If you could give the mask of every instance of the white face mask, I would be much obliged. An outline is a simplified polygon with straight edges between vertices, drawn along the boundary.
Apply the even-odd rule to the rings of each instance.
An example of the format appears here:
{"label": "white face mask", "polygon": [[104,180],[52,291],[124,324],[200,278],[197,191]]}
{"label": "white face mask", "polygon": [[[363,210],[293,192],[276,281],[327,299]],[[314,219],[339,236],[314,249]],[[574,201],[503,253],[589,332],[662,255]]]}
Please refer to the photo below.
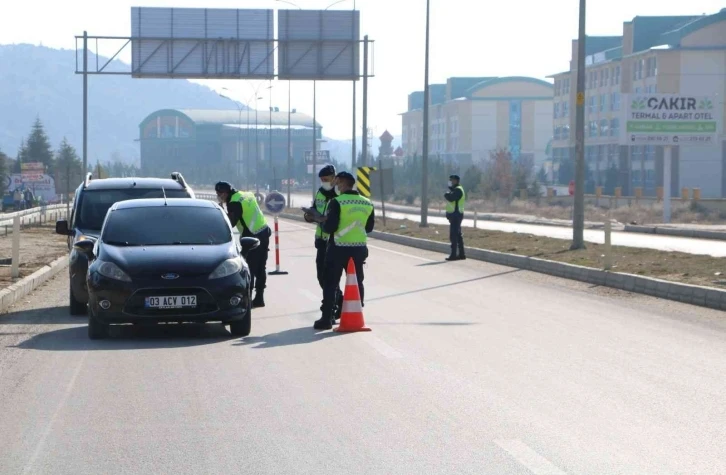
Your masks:
{"label": "white face mask", "polygon": [[322,188],[327,191],[329,191],[333,189],[333,187],[332,183],[328,182],[322,182]]}
{"label": "white face mask", "polygon": [[449,181],[448,184],[449,187],[452,187],[453,185],[452,181]]}

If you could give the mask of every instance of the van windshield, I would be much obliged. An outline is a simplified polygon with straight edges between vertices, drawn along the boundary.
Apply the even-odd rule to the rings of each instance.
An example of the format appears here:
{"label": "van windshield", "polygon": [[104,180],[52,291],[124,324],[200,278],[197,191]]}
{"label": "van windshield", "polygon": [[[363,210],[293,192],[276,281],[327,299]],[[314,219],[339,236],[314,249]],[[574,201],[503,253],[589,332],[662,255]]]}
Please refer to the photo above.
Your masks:
{"label": "van windshield", "polygon": [[130,188],[128,189],[92,190],[86,190],[82,193],[76,214],[74,226],[77,228],[92,231],[100,231],[107,213],[110,208],[114,203],[127,200],[151,198],[163,198],[165,193],[167,198],[190,198],[191,196],[187,190],[171,190]]}

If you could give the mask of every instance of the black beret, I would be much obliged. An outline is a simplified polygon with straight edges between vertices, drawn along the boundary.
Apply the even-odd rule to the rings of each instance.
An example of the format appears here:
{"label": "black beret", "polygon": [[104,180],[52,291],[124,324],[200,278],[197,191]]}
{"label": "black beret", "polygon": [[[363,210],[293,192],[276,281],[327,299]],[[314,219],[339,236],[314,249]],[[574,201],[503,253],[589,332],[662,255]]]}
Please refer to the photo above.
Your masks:
{"label": "black beret", "polygon": [[336,172],[335,167],[332,165],[327,165],[321,169],[318,175],[320,177],[335,176]]}
{"label": "black beret", "polygon": [[454,174],[453,174],[449,176],[449,179],[456,180],[460,181],[460,177],[458,175]]}
{"label": "black beret", "polygon": [[229,193],[232,189],[232,187],[230,183],[222,181],[219,182],[215,184],[215,191],[218,192],[225,192]]}
{"label": "black beret", "polygon": [[355,183],[355,181],[356,181],[354,176],[348,172],[344,171],[342,171],[336,175],[336,178],[341,179],[342,179]]}

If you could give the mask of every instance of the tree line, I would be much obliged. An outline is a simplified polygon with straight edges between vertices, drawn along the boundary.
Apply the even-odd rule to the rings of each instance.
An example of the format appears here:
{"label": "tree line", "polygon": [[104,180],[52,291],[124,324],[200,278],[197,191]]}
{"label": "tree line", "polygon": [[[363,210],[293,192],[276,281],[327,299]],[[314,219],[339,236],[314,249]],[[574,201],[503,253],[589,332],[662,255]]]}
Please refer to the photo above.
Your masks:
{"label": "tree line", "polygon": [[[84,176],[82,161],[74,147],[64,137],[55,151],[39,116],[32,126],[28,137],[22,139],[15,161],[0,149],[0,193],[5,194],[9,175],[21,173],[23,163],[42,163],[44,167],[44,173],[54,178],[57,194],[72,192],[81,182]],[[131,176],[137,176],[140,168],[133,164],[125,163],[118,154],[114,154],[111,159],[103,162],[97,160],[95,164],[89,163],[87,172],[101,178]]]}

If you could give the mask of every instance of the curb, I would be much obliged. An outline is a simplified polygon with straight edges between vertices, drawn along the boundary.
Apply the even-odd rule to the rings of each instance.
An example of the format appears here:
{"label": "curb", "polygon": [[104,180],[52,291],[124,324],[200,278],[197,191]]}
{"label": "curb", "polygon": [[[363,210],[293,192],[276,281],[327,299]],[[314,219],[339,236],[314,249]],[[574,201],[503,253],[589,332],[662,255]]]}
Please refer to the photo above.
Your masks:
{"label": "curb", "polygon": [[68,266],[68,256],[65,255],[44,266],[28,276],[0,291],[0,314],[4,313],[15,303],[32,292]]}
{"label": "curb", "polygon": [[[726,291],[719,289],[678,283],[642,276],[607,271],[537,258],[467,247],[467,258],[483,261],[504,266],[537,272],[553,276],[626,291],[718,310],[726,310]],[[377,231],[373,231],[370,236],[379,240],[429,251],[448,254],[450,250],[449,243],[416,238]],[[305,222],[303,217],[281,214],[281,218]]]}
{"label": "curb", "polygon": [[726,232],[720,231],[701,230],[689,228],[674,228],[658,226],[628,225],[625,225],[625,232],[642,233],[664,235],[670,236],[702,239],[721,240],[726,240]]}

